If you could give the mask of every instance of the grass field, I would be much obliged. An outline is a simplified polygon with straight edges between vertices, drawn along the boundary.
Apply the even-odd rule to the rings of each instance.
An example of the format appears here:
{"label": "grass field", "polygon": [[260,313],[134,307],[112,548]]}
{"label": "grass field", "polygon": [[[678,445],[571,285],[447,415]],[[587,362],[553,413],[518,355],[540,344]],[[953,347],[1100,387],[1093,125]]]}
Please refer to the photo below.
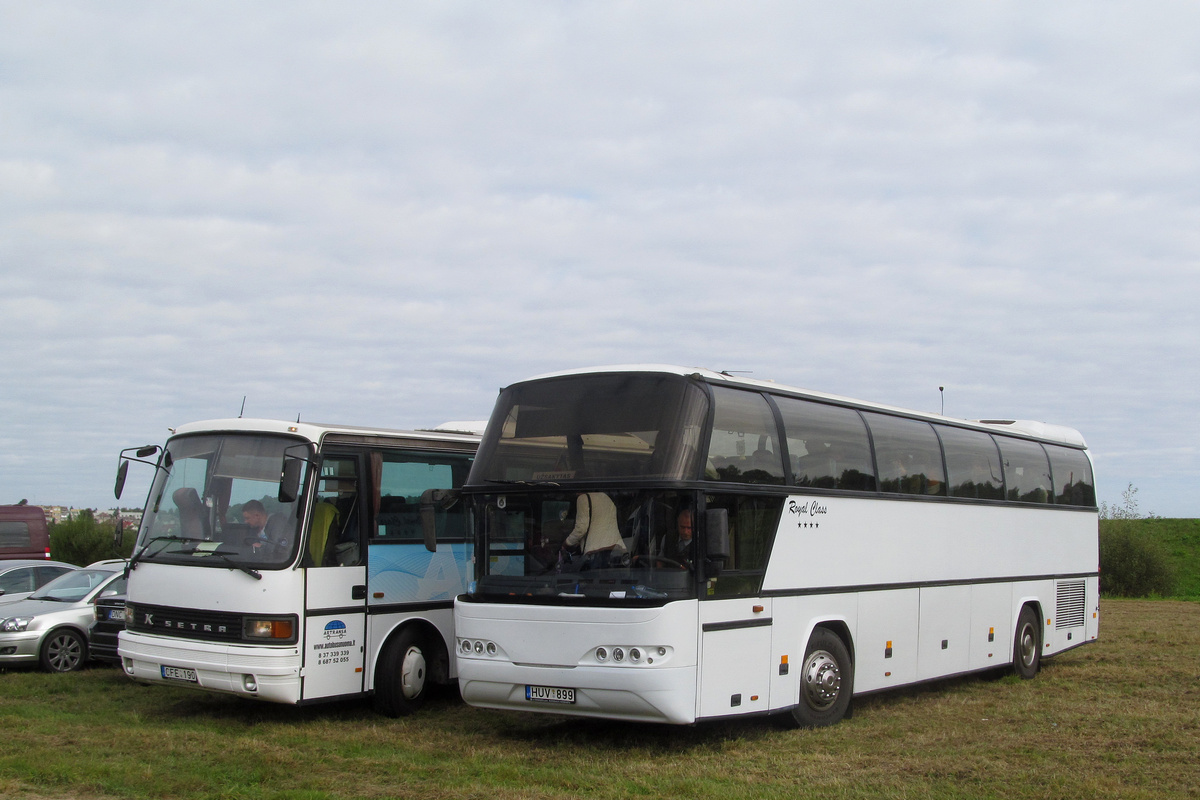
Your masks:
{"label": "grass field", "polygon": [[1036,680],[966,678],[856,701],[853,718],[836,727],[815,731],[784,730],[763,719],[685,728],[583,721],[471,709],[447,692],[415,717],[395,721],[376,716],[365,703],[298,708],[259,704],[168,687],[135,685],[114,668],[98,667],[65,676],[18,670],[0,673],[0,797],[22,800],[113,798],[630,798],[1090,798],[1195,798],[1200,787],[1200,603],[1104,600],[1100,641],[1049,660]]}

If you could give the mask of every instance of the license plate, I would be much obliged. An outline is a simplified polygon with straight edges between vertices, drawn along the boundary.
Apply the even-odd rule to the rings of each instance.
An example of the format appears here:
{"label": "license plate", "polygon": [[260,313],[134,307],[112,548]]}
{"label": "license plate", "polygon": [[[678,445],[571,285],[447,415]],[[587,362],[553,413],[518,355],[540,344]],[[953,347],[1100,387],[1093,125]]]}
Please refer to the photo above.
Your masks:
{"label": "license plate", "polygon": [[124,609],[109,610],[108,618],[112,621],[124,622],[126,617]]}
{"label": "license plate", "polygon": [[574,704],[576,700],[576,690],[572,688],[526,685],[526,701],[535,702],[566,704]]}
{"label": "license plate", "polygon": [[165,680],[172,680],[196,683],[198,682],[197,674],[195,670],[190,668],[182,668],[164,665],[160,667],[162,676]]}

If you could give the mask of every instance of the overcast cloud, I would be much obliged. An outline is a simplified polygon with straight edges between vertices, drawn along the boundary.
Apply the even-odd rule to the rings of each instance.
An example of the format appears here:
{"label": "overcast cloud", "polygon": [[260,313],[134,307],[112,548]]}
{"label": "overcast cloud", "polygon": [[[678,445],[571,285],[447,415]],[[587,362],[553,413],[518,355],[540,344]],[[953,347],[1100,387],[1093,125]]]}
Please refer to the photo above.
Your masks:
{"label": "overcast cloud", "polygon": [[[1199,517],[1200,169],[1200,6],[1190,2],[1078,3],[628,2],[80,3],[0,1],[0,501],[109,507],[118,450],[164,439],[170,425],[247,414],[406,428],[488,416],[498,387],[543,371],[611,363],[664,362],[750,372],[756,378],[936,412],[942,385],[949,416],[1033,418],[1079,428],[1093,450],[1101,499],[1114,502],[1132,481],[1144,513]],[[136,506],[147,488],[133,474],[123,504]]]}

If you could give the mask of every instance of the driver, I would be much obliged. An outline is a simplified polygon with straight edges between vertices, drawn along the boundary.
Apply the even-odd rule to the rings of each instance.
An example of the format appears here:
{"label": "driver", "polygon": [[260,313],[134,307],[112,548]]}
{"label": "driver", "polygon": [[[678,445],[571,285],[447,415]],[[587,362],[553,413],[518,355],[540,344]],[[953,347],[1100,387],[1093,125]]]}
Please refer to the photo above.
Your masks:
{"label": "driver", "polygon": [[279,515],[268,515],[262,503],[257,500],[250,500],[243,505],[241,512],[243,520],[250,528],[252,537],[262,542],[269,542],[282,546],[286,546],[286,540],[279,530],[283,522]]}

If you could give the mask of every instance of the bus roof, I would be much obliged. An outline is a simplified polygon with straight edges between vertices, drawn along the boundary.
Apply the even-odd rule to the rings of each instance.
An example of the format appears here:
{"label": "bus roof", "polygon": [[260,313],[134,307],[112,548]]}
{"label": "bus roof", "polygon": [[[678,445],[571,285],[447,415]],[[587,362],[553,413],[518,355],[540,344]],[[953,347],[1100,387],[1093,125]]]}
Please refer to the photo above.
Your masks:
{"label": "bus roof", "polygon": [[478,444],[484,423],[476,422],[450,422],[429,430],[401,430],[334,424],[247,418],[232,418],[191,422],[172,429],[172,435],[200,433],[234,432],[276,433],[297,435],[313,442],[320,442],[327,434],[365,435],[388,438],[400,438],[469,444]]}
{"label": "bus roof", "polygon": [[779,384],[773,381],[751,379],[703,368],[658,364],[634,364],[592,367],[553,372],[531,377],[528,381],[579,375],[631,372],[662,373],[690,377],[713,384],[756,389],[767,392],[841,404],[861,409],[901,415],[930,421],[1030,438],[1086,449],[1086,442],[1078,431],[1069,427],[1029,420],[990,419],[980,420],[959,419],[938,414],[918,411]]}

